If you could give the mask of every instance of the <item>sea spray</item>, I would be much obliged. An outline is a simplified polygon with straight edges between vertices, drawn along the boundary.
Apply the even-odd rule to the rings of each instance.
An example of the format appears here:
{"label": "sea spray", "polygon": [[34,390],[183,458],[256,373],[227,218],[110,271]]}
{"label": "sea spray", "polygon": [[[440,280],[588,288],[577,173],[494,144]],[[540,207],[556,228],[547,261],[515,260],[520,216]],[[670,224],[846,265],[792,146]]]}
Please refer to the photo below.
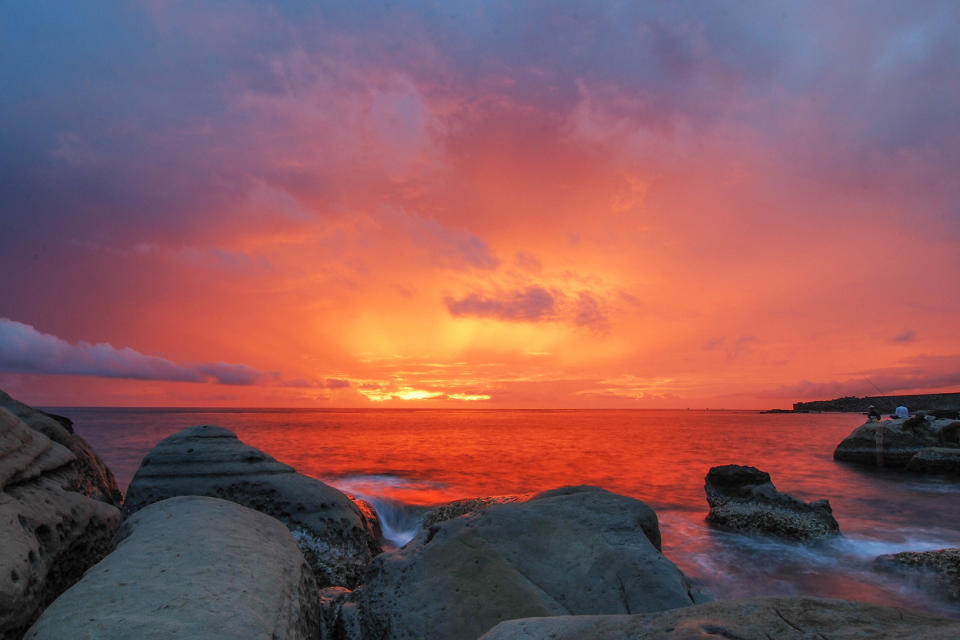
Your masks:
{"label": "sea spray", "polygon": [[424,490],[433,491],[444,488],[442,484],[424,480],[411,479],[389,474],[360,475],[348,475],[324,479],[331,485],[371,504],[377,512],[383,536],[393,547],[400,548],[409,542],[421,528],[424,516],[430,511],[432,507],[412,504],[385,496],[399,494],[416,495]]}
{"label": "sea spray", "polygon": [[416,535],[421,528],[424,516],[430,511],[429,507],[410,505],[401,502],[373,496],[358,496],[373,505],[379,518],[384,539],[397,548],[403,547]]}

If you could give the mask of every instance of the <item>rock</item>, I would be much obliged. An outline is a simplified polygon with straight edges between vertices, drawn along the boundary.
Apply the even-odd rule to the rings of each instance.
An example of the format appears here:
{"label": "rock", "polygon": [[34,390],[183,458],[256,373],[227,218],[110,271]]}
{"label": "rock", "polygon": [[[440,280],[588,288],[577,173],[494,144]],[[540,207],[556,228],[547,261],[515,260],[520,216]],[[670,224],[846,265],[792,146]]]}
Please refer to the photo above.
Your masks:
{"label": "rock", "polygon": [[433,525],[470,513],[481,511],[494,505],[524,500],[525,496],[496,496],[492,497],[469,498],[450,502],[434,506],[424,517],[422,527],[427,528]]}
{"label": "rock", "polygon": [[907,471],[930,474],[960,475],[960,448],[931,447],[920,450],[911,458],[906,467]]}
{"label": "rock", "polygon": [[5,408],[21,419],[31,428],[70,450],[76,458],[74,464],[77,470],[73,488],[83,494],[119,507],[122,503],[122,495],[112,472],[87,442],[74,431],[71,421],[67,418],[44,412],[33,408],[12,398],[4,392],[0,390],[0,407]]}
{"label": "rock", "polygon": [[960,600],[960,548],[948,548],[934,551],[916,552],[904,552],[893,554],[881,555],[875,559],[874,566],[881,570],[905,573],[925,574],[934,578],[933,585],[937,592],[946,594],[949,599]]}
{"label": "rock", "polygon": [[48,604],[81,576],[86,569],[101,559],[112,547],[112,537],[120,524],[120,511],[115,507],[75,491],[79,473],[75,465],[76,457],[71,451],[30,427],[6,409],[0,408],[0,549],[0,638],[18,638]]}
{"label": "rock", "polygon": [[960,447],[960,421],[950,421],[941,428],[938,433],[938,444],[943,447]]}
{"label": "rock", "polygon": [[568,487],[538,494],[528,501],[501,504],[428,527],[400,550],[384,553],[371,563],[361,587],[350,594],[333,594],[334,610],[328,610],[325,638],[396,638],[475,638],[502,620],[531,616],[645,612],[685,606],[706,598],[696,593],[678,568],[660,553],[660,536],[656,513],[642,502],[592,487]]}
{"label": "rock", "polygon": [[217,639],[266,638],[281,640],[317,638],[319,631],[319,602],[315,578],[288,530],[278,521],[259,512],[226,501],[205,497],[177,497],[154,504],[128,518],[119,531],[117,548],[85,574],[83,578],[48,607],[24,637],[30,640],[66,640],[148,638],[157,640],[191,638]]}
{"label": "rock", "polygon": [[938,618],[900,609],[858,602],[804,597],[766,597],[740,600],[720,601],[657,613],[640,615],[578,616],[532,618],[501,623],[479,640],[667,640],[812,640],[816,639],[845,640],[868,638],[875,640],[900,640],[906,638],[921,638],[925,640],[954,640],[960,636],[960,620]]}
{"label": "rock", "polygon": [[214,426],[197,426],[185,429],[163,440],[144,458],[129,487],[123,514],[127,516],[152,503],[175,496],[198,495],[222,498],[265,513],[285,523],[315,569],[320,586],[337,585],[352,587],[356,585],[365,567],[381,550],[380,528],[374,514],[356,504],[342,493],[318,480],[296,473],[293,468],[242,442],[229,430]]}
{"label": "rock", "polygon": [[856,429],[839,444],[834,453],[834,459],[841,461],[873,466],[900,468],[906,467],[913,456],[923,449],[949,444],[940,440],[949,437],[952,421],[948,419],[941,419],[930,421],[916,416],[905,420],[896,419],[877,422],[867,422]]}
{"label": "rock", "polygon": [[706,476],[705,489],[710,508],[707,521],[721,528],[734,531],[766,534],[794,540],[810,540],[840,534],[839,526],[833,515],[828,500],[823,500],[807,503],[777,491],[771,481],[769,474],[749,466],[728,465],[711,468]]}

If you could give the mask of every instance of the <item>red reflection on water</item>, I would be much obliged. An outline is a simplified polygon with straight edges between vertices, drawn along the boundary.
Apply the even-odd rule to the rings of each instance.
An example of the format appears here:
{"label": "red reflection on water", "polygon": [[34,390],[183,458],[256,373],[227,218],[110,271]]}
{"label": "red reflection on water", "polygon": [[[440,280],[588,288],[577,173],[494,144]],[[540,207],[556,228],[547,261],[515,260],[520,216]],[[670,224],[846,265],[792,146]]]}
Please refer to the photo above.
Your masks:
{"label": "red reflection on water", "polygon": [[[945,613],[960,613],[921,594],[903,590],[899,581],[873,573],[868,564],[876,554],[947,541],[956,546],[960,509],[943,508],[960,495],[941,480],[908,478],[868,472],[834,462],[831,455],[837,443],[864,419],[859,415],[762,414],[753,412],[657,411],[283,411],[211,412],[71,410],[80,433],[89,438],[114,469],[122,486],[127,485],[142,457],[160,438],[193,424],[219,424],[235,431],[244,441],[309,474],[351,493],[415,505],[427,505],[468,497],[530,493],[570,484],[590,484],[647,501],[660,515],[665,552],[687,574],[704,582],[717,597],[802,593],[910,606]],[[770,473],[778,489],[805,500],[828,498],[846,538],[841,546],[823,550],[773,544],[713,532],[703,523],[707,510],[702,481],[711,466],[734,463],[756,466]]]}

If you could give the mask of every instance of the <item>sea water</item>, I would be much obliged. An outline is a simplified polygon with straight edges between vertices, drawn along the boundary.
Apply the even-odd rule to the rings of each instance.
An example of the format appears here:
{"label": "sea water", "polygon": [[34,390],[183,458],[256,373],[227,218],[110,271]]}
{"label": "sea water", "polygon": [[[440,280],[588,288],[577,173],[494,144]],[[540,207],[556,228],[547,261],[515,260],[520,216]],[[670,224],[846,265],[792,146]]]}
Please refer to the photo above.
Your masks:
{"label": "sea water", "polygon": [[[589,484],[641,499],[658,511],[665,554],[703,589],[718,599],[767,595],[808,595],[853,599],[912,608],[943,615],[960,616],[960,605],[930,591],[929,584],[875,571],[871,562],[879,554],[960,546],[960,482],[946,478],[914,476],[891,470],[866,469],[833,461],[833,448],[865,418],[852,414],[768,414],[744,411],[492,410],[298,410],[54,408],[74,420],[77,432],[89,441],[112,468],[122,489],[127,487],[143,456],[162,438],[192,424],[217,424],[235,431],[242,440],[307,474],[374,503],[388,538],[399,547],[415,534],[425,506],[466,497],[524,494],[566,485]],[[778,489],[804,500],[829,499],[844,536],[825,543],[806,545],[712,530],[704,521],[708,509],[702,484],[709,467],[724,464],[752,465],[770,473]]]}

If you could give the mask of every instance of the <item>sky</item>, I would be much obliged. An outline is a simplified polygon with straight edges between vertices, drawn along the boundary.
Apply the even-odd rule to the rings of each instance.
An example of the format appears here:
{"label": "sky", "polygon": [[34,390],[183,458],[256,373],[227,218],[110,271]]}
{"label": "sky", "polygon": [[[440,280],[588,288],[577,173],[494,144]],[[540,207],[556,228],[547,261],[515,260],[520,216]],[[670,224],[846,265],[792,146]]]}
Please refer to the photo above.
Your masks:
{"label": "sky", "polygon": [[911,392],[960,391],[960,5],[952,0],[811,2],[451,2],[149,1],[69,3],[35,0],[0,4],[0,388],[26,402],[43,405],[533,408],[769,408],[802,400]]}

